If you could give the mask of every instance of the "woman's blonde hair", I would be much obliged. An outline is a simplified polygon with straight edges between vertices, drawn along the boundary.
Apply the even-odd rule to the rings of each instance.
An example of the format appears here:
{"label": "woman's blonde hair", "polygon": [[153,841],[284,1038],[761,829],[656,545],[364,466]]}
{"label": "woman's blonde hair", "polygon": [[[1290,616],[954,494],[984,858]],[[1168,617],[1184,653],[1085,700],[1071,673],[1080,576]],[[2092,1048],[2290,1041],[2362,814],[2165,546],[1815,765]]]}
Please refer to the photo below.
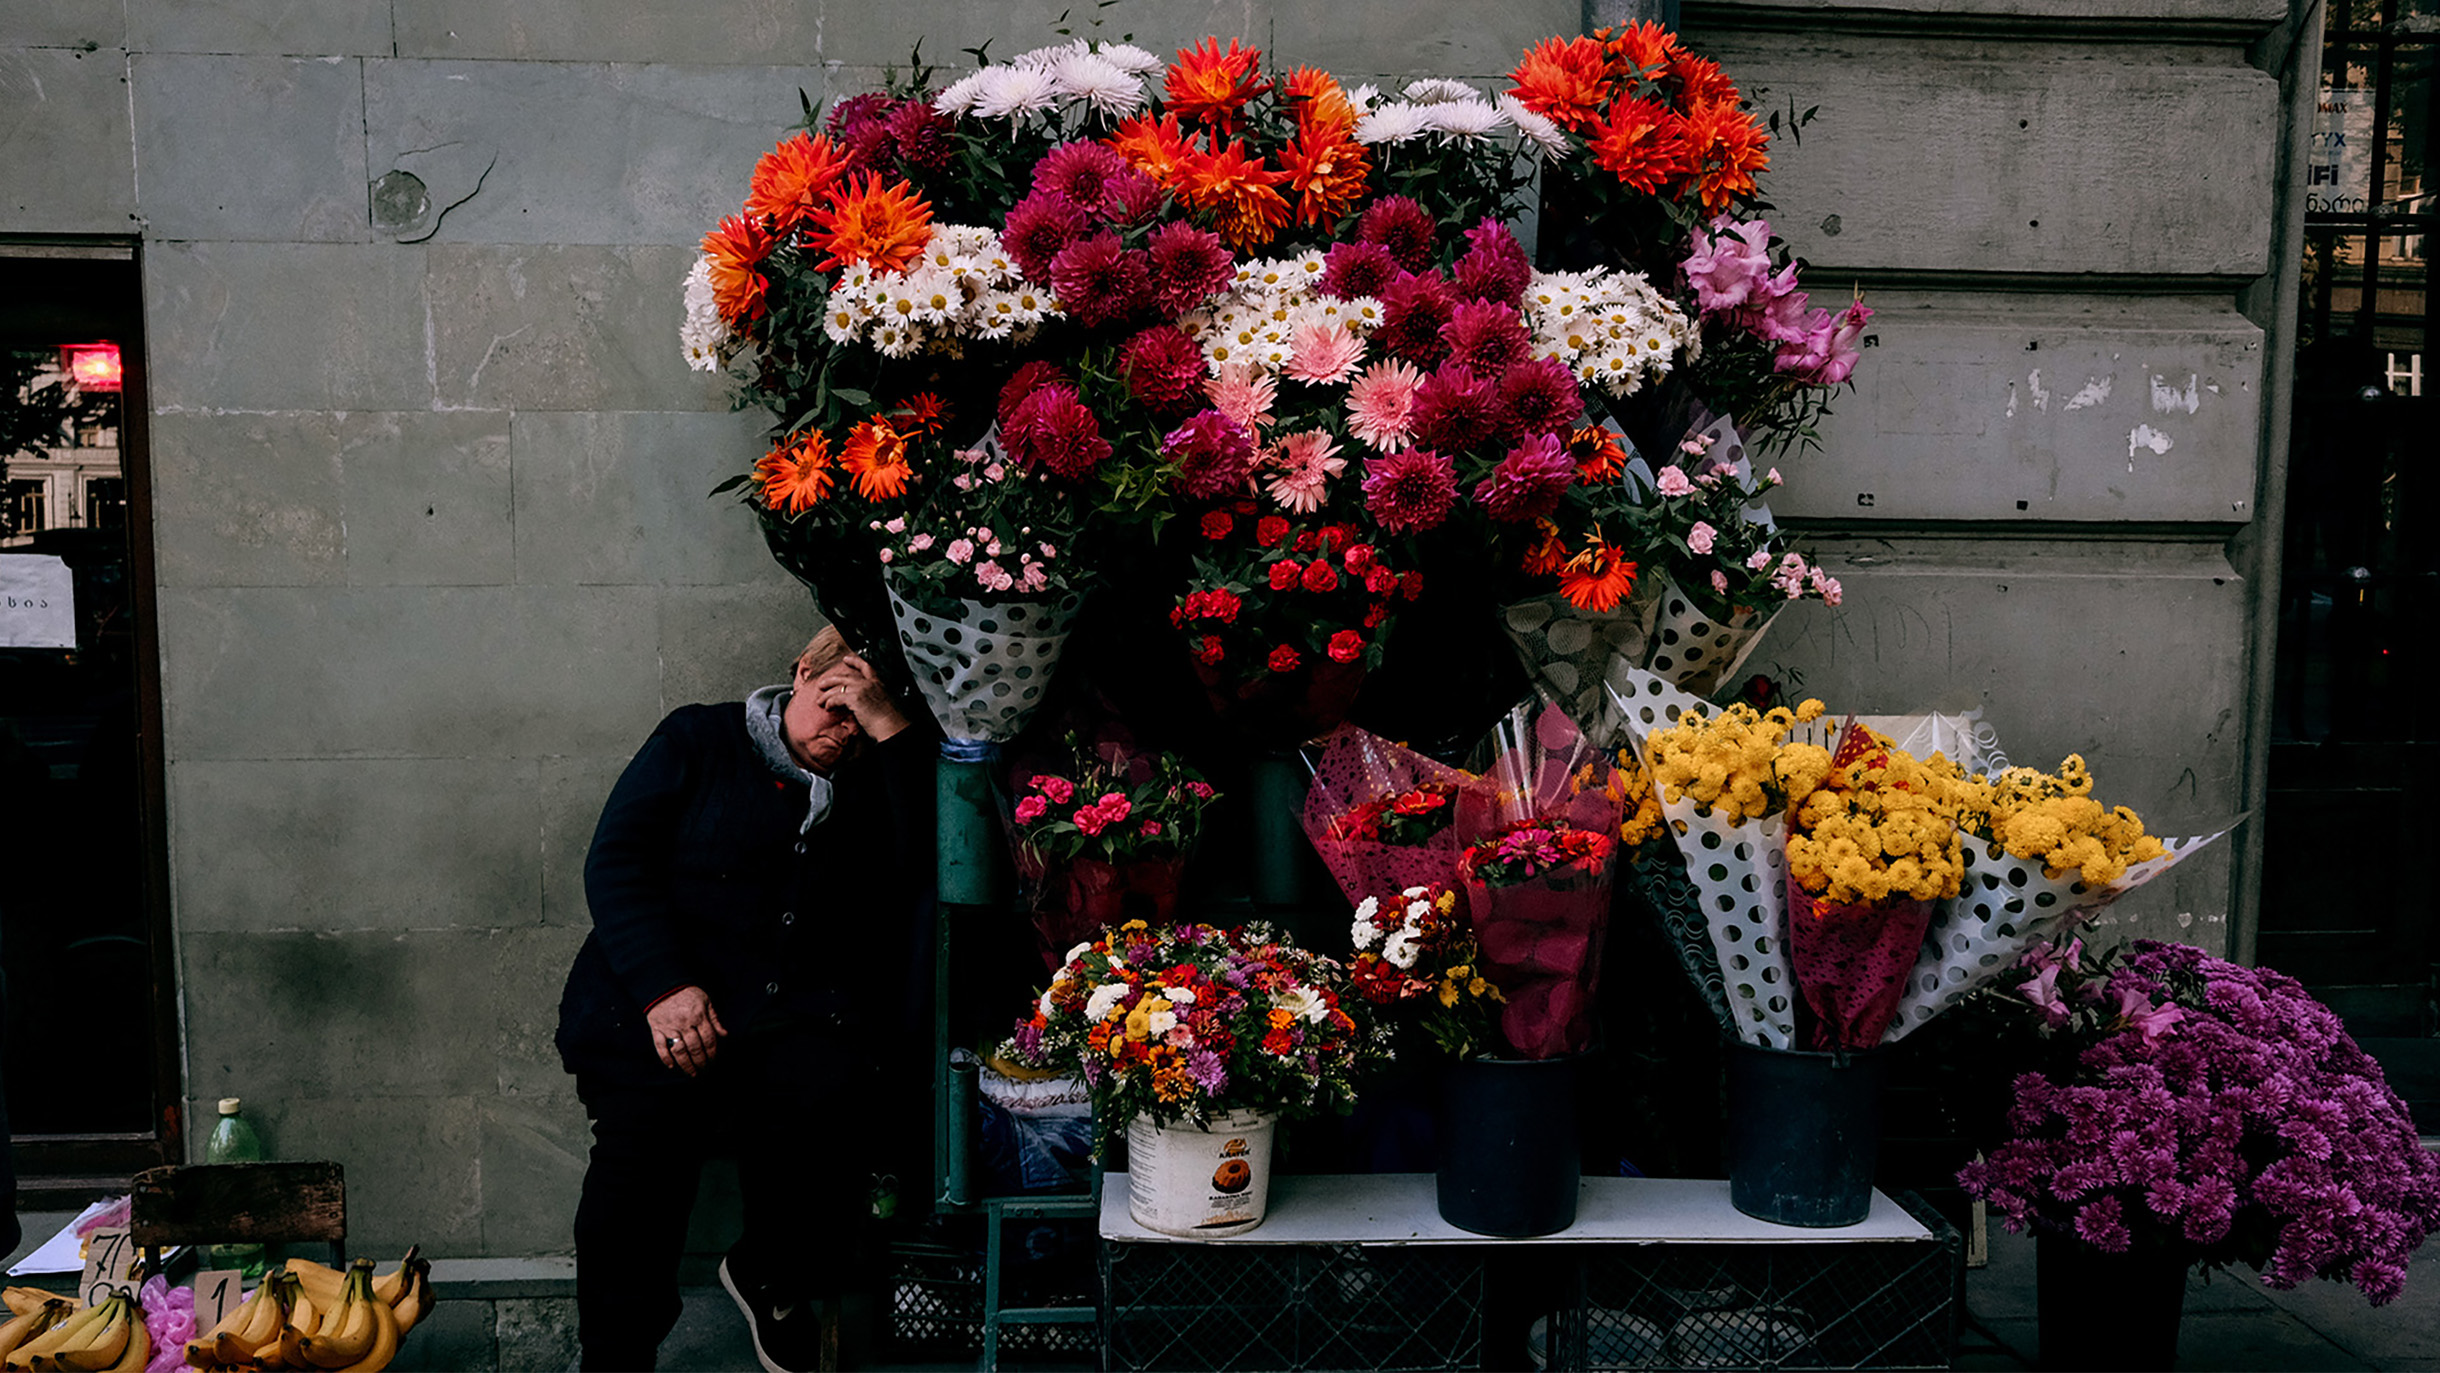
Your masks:
{"label": "woman's blonde hair", "polygon": [[835,626],[827,626],[811,639],[795,660],[795,667],[813,677],[818,677],[848,656],[851,650],[845,638]]}

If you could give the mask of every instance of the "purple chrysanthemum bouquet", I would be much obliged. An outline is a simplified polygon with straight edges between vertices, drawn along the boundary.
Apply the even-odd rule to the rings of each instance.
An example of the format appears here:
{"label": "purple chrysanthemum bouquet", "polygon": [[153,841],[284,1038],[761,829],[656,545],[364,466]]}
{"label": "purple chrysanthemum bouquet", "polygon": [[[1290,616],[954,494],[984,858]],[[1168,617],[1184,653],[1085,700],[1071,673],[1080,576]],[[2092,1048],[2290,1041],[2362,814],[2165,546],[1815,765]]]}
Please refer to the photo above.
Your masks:
{"label": "purple chrysanthemum bouquet", "polygon": [[2379,1306],[2401,1293],[2410,1255],[2440,1222],[2440,1160],[2421,1146],[2405,1106],[2334,1014],[2283,973],[2234,965],[2190,946],[2144,941],[2093,959],[2074,942],[2038,947],[1988,994],[2032,1011],[2049,1039],[2078,1050],[2015,1080],[2008,1139],[1959,1173],[1964,1189],[1998,1209],[2014,1228],[2073,1235],[2106,1252],[2167,1245],[2208,1266],[2244,1261],[2280,1289],[2317,1277],[2345,1278]]}

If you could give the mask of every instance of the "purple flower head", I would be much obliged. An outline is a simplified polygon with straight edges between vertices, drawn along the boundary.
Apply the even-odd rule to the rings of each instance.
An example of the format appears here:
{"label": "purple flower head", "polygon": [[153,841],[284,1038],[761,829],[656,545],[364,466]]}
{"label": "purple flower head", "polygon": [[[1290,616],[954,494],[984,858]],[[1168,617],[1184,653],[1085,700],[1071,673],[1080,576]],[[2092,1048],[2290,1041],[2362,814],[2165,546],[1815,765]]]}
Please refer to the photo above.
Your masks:
{"label": "purple flower head", "polygon": [[1199,500],[1217,499],[1242,489],[1251,470],[1254,454],[1253,438],[1236,421],[1214,408],[1197,412],[1163,439],[1163,457],[1177,466],[1176,483],[1185,494]]}
{"label": "purple flower head", "polygon": [[1530,342],[1517,309],[1495,301],[1462,298],[1453,308],[1448,322],[1441,331],[1451,361],[1490,376],[1526,359]]}
{"label": "purple flower head", "polygon": [[1501,374],[1498,390],[1501,414],[1500,436],[1513,441],[1540,434],[1558,434],[1572,429],[1585,412],[1582,394],[1565,364],[1549,357],[1514,363]]}
{"label": "purple flower head", "polygon": [[1032,190],[1058,195],[1091,212],[1106,216],[1105,195],[1108,185],[1132,168],[1120,154],[1099,142],[1083,140],[1061,144],[1050,151],[1033,167]]}
{"label": "purple flower head", "polygon": [[1375,345],[1420,367],[1436,367],[1447,356],[1448,346],[1442,334],[1452,316],[1456,299],[1446,280],[1433,272],[1406,273],[1383,288],[1379,297],[1382,307],[1382,322],[1371,339]]}
{"label": "purple flower head", "polygon": [[1217,235],[1182,222],[1172,222],[1155,229],[1145,240],[1156,310],[1165,315],[1179,315],[1228,284],[1233,274],[1234,260]]}
{"label": "purple flower head", "polygon": [[1065,310],[1079,322],[1090,327],[1121,322],[1144,306],[1150,275],[1145,252],[1125,249],[1117,233],[1105,231],[1073,242],[1058,252],[1050,264],[1050,280]]}
{"label": "purple flower head", "polygon": [[1459,364],[1450,363],[1426,378],[1415,394],[1411,420],[1416,443],[1447,453],[1461,453],[1488,443],[1498,434],[1502,421],[1497,384],[1492,379]]}
{"label": "purple flower head", "polygon": [[1052,260],[1064,249],[1091,229],[1088,213],[1074,201],[1054,193],[1035,191],[1016,204],[1009,212],[1001,236],[1002,243],[1025,276],[1036,282],[1049,283]]}
{"label": "purple flower head", "polygon": [[1453,461],[1428,449],[1410,449],[1366,460],[1362,489],[1368,510],[1383,529],[1393,534],[1427,531],[1443,524],[1454,503],[1458,489]]}

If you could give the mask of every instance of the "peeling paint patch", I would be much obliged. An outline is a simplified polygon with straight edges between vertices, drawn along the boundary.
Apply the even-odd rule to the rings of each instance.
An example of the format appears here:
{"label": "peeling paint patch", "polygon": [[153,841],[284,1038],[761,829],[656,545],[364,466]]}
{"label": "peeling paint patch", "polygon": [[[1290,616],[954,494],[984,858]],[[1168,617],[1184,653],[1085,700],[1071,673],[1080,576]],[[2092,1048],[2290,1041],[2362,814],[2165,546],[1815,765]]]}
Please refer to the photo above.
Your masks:
{"label": "peeling paint patch", "polygon": [[2129,472],[2134,471],[2134,459],[2139,451],[2148,450],[2155,455],[2164,454],[2174,446],[2174,441],[2168,434],[2154,429],[2147,424],[2139,424],[2129,433],[2128,444]]}
{"label": "peeling paint patch", "polygon": [[2029,375],[2029,388],[2036,410],[2046,411],[2053,392],[2043,387],[2041,369],[2032,369]]}
{"label": "peeling paint patch", "polygon": [[2013,418],[2018,412],[2018,395],[2017,384],[2011,380],[2008,384],[2008,395],[2004,413],[2004,418]]}
{"label": "peeling paint patch", "polygon": [[2070,411],[2080,410],[2101,404],[2109,398],[2114,380],[2108,375],[2098,378],[2089,378],[2086,384],[2065,404],[2064,409]]}
{"label": "peeling paint patch", "polygon": [[2156,413],[2174,413],[2195,414],[2199,407],[2199,375],[2191,373],[2182,391],[2167,382],[2163,376],[2155,374],[2150,377],[2151,403]]}

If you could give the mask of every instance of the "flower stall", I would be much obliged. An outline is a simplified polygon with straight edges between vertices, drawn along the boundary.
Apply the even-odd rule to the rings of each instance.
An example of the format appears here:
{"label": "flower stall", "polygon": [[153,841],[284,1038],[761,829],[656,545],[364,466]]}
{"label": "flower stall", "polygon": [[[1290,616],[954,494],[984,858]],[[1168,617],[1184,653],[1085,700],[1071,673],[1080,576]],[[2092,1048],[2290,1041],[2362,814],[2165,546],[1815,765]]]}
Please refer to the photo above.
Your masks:
{"label": "flower stall", "polygon": [[[993,1063],[1090,1099],[1104,1163],[1126,1158],[1133,1221],[1158,1234],[1255,1237],[1264,1221],[1274,1128],[1353,1114],[1354,1125],[1295,1136],[1337,1171],[1435,1171],[1438,1220],[1474,1236],[1545,1237],[1578,1224],[1578,1064],[1602,1047],[1603,972],[1624,925],[1676,961],[1728,1047],[1728,1202],[1789,1240],[1870,1217],[1882,1048],[1943,1016],[2022,1002],[2056,1040],[2007,1113],[2010,1133],[1964,1181],[2013,1219],[2102,1252],[2141,1241],[2187,1262],[2244,1259],[2285,1281],[2341,1272],[2381,1301],[2440,1210],[2431,1162],[2394,1139],[2395,1103],[2334,1023],[2280,981],[2165,946],[2094,964],[2043,951],[2217,834],[2160,840],[2128,809],[2103,807],[2081,758],[2052,773],[2006,767],[1940,722],[1737,702],[1753,650],[1788,603],[1843,596],[1768,509],[1857,365],[1873,310],[1810,280],[1763,216],[1759,176],[1806,115],[1758,113],[1731,74],[1649,22],[1534,44],[1502,81],[1357,84],[1208,37],[1161,56],[1131,43],[1071,40],[941,79],[921,64],[817,110],[767,152],[685,282],[684,353],[772,415],[769,450],[729,487],[826,616],[929,707],[939,733],[943,948],[1014,955],[963,982],[950,1039],[1003,1043]],[[2134,1113],[2176,1117],[2179,1142],[2128,1140]],[[2366,1211],[2338,1219],[2327,1197],[2361,1181]]]}

